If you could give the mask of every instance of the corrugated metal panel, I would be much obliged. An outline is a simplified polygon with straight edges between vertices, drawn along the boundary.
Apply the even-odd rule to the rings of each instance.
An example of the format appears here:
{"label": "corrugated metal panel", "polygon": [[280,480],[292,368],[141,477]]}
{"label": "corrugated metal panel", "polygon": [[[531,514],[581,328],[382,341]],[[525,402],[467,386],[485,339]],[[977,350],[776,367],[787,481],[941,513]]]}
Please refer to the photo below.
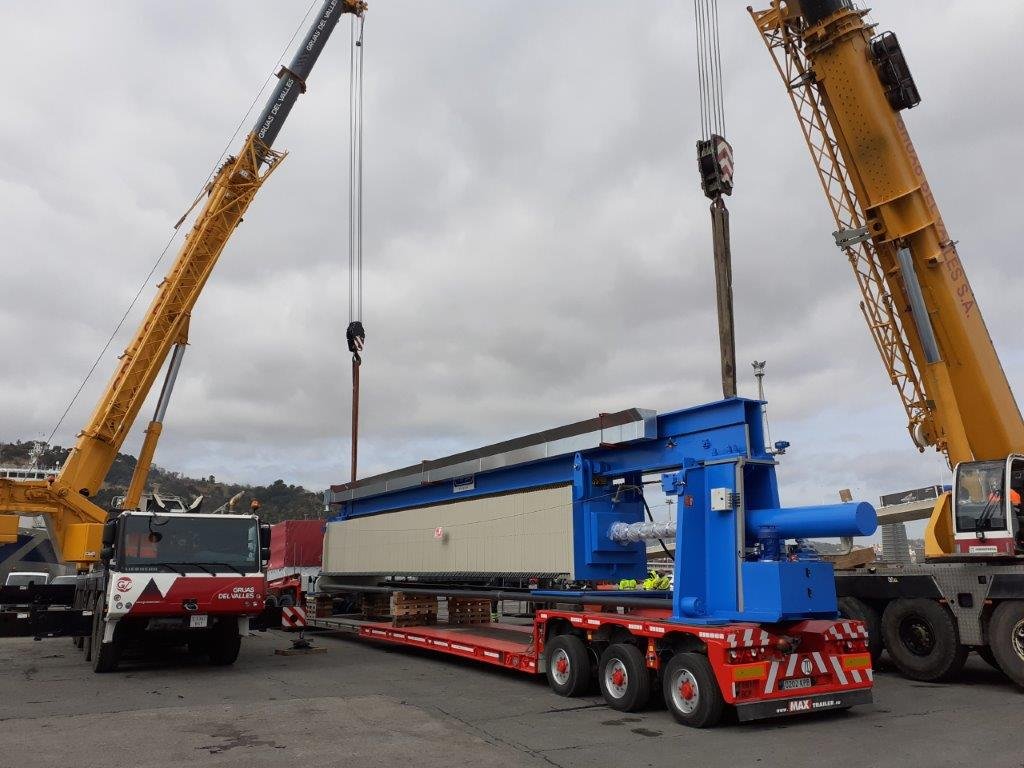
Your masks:
{"label": "corrugated metal panel", "polygon": [[[324,573],[499,573],[512,572],[573,574],[573,538],[571,487],[566,486],[474,499],[328,523],[324,543]],[[437,527],[443,530],[442,539],[434,538]]]}

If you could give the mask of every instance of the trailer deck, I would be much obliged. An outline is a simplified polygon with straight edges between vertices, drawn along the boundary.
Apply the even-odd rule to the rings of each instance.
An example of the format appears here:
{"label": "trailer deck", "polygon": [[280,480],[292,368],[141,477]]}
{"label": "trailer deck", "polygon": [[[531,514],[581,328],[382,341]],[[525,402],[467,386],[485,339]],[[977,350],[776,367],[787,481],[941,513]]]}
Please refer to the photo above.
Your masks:
{"label": "trailer deck", "polygon": [[705,654],[725,703],[734,706],[741,722],[829,709],[844,709],[872,702],[873,673],[865,628],[860,622],[843,620],[807,620],[770,626],[748,623],[690,626],[668,621],[665,610],[639,610],[620,613],[539,608],[532,623],[458,626],[431,624],[397,627],[388,621],[363,619],[351,614],[307,620],[311,628],[347,633],[372,642],[417,648],[531,674],[549,674],[546,647],[562,636],[578,638],[594,660],[601,659],[606,648],[625,643],[640,650],[643,666],[654,679],[663,677],[666,657],[691,651]]}
{"label": "trailer deck", "polygon": [[525,672],[537,672],[533,625],[449,626],[441,625],[398,628],[386,622],[361,619],[356,616],[336,616],[328,618],[308,619],[309,626],[317,629],[347,632],[372,641],[384,642],[431,650]]}

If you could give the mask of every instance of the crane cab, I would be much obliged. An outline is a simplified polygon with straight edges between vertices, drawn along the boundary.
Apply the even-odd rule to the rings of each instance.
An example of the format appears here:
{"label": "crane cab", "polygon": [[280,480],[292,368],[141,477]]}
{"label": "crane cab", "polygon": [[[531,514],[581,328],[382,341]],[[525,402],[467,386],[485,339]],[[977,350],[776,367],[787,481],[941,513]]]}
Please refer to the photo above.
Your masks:
{"label": "crane cab", "polygon": [[952,498],[954,555],[1007,556],[1024,555],[1024,514],[1021,502],[1024,495],[1024,455],[1011,455],[1005,460],[962,462],[956,466]]}

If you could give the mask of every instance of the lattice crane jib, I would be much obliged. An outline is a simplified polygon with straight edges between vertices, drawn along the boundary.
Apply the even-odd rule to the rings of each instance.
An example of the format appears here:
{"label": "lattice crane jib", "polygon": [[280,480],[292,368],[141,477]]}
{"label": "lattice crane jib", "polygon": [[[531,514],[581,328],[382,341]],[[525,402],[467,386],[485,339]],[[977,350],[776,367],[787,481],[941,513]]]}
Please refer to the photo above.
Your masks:
{"label": "lattice crane jib", "polygon": [[787,89],[836,224],[835,241],[848,258],[862,294],[862,311],[887,371],[906,410],[911,433],[919,448],[930,445],[945,453],[950,463],[1004,456],[1024,449],[1024,424],[955,247],[946,230],[900,111],[920,104],[920,96],[895,34],[877,32],[850,0],[804,0],[799,4],[774,0],[769,10],[750,12]]}

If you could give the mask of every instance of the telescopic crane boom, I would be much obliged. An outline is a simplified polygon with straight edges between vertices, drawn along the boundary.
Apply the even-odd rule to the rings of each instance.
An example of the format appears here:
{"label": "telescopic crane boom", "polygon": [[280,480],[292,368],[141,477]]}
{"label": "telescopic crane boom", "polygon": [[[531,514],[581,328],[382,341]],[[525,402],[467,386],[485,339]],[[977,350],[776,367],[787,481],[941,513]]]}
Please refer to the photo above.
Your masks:
{"label": "telescopic crane boom", "polygon": [[[1024,465],[1015,470],[1013,455],[1024,451],[1024,423],[954,243],[948,233],[900,112],[918,105],[920,97],[895,34],[878,33],[851,0],[774,0],[766,11],[749,10],[783,78],[837,224],[836,243],[850,262],[863,295],[861,307],[891,380],[899,392],[908,416],[910,433],[921,451],[930,445],[945,454],[960,478],[976,462],[994,462],[1003,468],[1002,488],[994,503],[1005,506],[1005,515],[987,512],[964,516],[954,509],[948,494],[936,508],[928,532],[929,554],[952,553],[956,539],[1010,539],[1021,529],[1010,503],[1009,482],[1016,471],[1024,477]],[[975,482],[960,495],[990,493]],[[987,526],[1002,519],[1000,532]]]}
{"label": "telescopic crane boom", "polygon": [[[342,14],[363,14],[367,5],[360,0],[326,0],[290,64],[278,72],[278,84],[237,156],[228,157],[207,189],[208,196],[170,271],[158,287],[157,295],[120,360],[119,366],[60,473],[51,481],[20,482],[0,479],[0,515],[37,514],[46,515],[57,551],[63,561],[83,564],[98,561],[102,525],[108,513],[90,499],[96,495],[173,346],[186,341],[188,318],[219,257],[260,187],[277,167],[286,154],[272,148],[313,67]],[[155,447],[166,404],[163,400],[148,431],[139,476],[144,481]],[[136,500],[142,484],[133,481]]]}

